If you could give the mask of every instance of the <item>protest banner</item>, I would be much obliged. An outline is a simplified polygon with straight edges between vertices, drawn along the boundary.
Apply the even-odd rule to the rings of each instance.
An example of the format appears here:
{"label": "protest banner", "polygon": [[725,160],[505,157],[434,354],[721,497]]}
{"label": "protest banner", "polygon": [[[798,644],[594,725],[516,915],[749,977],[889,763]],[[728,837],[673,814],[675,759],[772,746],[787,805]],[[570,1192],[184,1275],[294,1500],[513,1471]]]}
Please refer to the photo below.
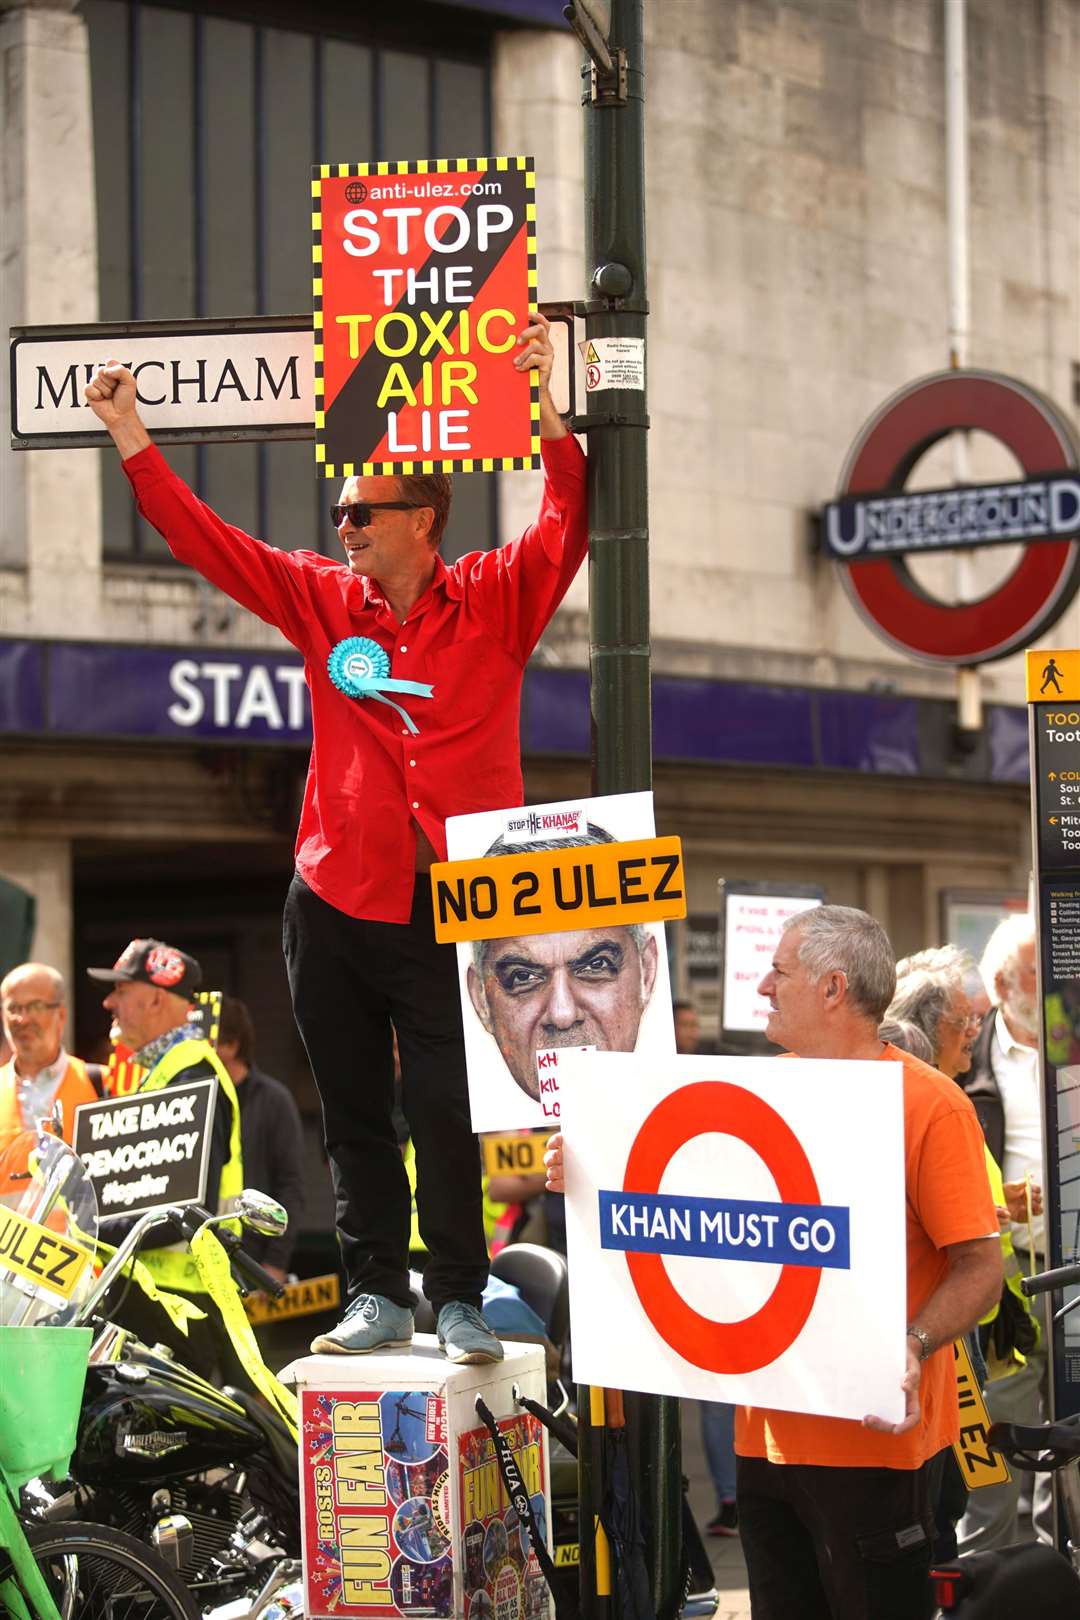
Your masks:
{"label": "protest banner", "polygon": [[[686,914],[681,859],[665,848],[662,871],[670,885],[683,891],[673,910],[642,884],[645,903],[620,906],[617,886],[591,891],[610,899],[610,905],[543,909],[544,933],[535,933],[536,916],[523,915],[511,934],[500,924],[497,938],[484,927],[465,929],[457,948],[472,1123],[478,1133],[556,1126],[560,1116],[560,1068],[570,1049],[636,1051],[667,1058],[675,1049],[668,962],[662,922],[653,917]],[[508,873],[553,862],[576,863],[581,897],[591,893],[584,872],[593,856],[610,863],[622,849],[679,844],[675,839],[656,840],[652,794],[645,792],[504,809],[447,819],[448,863],[432,867],[433,896],[442,884],[455,896],[457,863],[490,870],[504,863]],[[565,893],[576,892],[570,878]],[[634,867],[635,876],[650,869]]]}
{"label": "protest banner", "polygon": [[583,1383],[861,1420],[869,1412],[895,1423],[902,1417],[906,1301],[902,1073],[899,1063],[764,1058],[674,1057],[661,1064],[637,1054],[566,1052],[563,1121],[574,1378]]}
{"label": "protest banner", "polygon": [[75,1110],[73,1146],[94,1186],[101,1214],[135,1215],[152,1209],[203,1203],[205,1198],[217,1080],[207,1079],[81,1105]]}
{"label": "protest banner", "polygon": [[511,363],[517,337],[536,307],[535,182],[532,160],[523,156],[321,165],[314,170],[312,196],[316,461],[325,478],[462,471],[516,470],[539,467],[539,391],[535,372],[518,372]]}

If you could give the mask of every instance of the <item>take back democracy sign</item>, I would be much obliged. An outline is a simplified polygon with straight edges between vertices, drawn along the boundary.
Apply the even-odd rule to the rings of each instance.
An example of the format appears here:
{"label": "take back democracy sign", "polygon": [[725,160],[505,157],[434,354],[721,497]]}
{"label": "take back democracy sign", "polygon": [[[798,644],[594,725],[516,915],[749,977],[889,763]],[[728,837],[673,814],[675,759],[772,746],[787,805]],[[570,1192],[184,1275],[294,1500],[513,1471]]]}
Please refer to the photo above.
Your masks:
{"label": "take back democracy sign", "polygon": [[534,468],[539,462],[539,396],[536,372],[518,372],[511,363],[518,335],[536,307],[535,182],[532,160],[523,156],[325,165],[315,168],[312,189],[316,460],[325,478]]}
{"label": "take back democracy sign", "polygon": [[100,1215],[133,1215],[157,1208],[204,1202],[217,1080],[207,1079],[79,1106],[75,1111],[73,1144],[95,1189]]}
{"label": "take back democracy sign", "polygon": [[902,1419],[906,1291],[902,1076],[900,1064],[764,1058],[684,1057],[647,1061],[640,1054],[564,1053],[563,1105],[574,1378],[585,1383],[861,1420],[869,1412],[893,1422]]}

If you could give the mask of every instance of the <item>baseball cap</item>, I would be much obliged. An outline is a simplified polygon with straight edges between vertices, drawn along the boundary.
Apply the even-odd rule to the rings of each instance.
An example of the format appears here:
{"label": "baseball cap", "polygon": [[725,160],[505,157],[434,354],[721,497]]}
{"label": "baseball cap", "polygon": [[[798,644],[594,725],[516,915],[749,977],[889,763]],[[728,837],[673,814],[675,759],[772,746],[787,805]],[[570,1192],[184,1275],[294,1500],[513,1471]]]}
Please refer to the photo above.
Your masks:
{"label": "baseball cap", "polygon": [[96,980],[110,983],[123,982],[137,982],[146,983],[176,995],[190,999],[199,989],[202,979],[201,967],[194,958],[164,942],[154,939],[135,939],[129,943],[111,968],[88,968],[88,976]]}

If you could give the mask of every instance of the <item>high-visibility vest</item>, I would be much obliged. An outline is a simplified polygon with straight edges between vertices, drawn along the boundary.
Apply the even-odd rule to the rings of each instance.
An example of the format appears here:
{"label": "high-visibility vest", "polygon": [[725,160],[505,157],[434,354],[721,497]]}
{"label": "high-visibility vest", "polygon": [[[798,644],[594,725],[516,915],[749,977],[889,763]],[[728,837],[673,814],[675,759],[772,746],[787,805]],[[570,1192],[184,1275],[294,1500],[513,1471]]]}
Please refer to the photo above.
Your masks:
{"label": "high-visibility vest", "polygon": [[[411,1136],[406,1143],[402,1155],[410,1190],[410,1235],[409,1244],[410,1252],[426,1253],[426,1246],[420,1233],[419,1220],[416,1198],[416,1169],[414,1145]],[[491,1200],[488,1193],[488,1178],[484,1174],[481,1181],[483,1205],[483,1219],[486,1243],[490,1247],[500,1218],[508,1206]]]}
{"label": "high-visibility vest", "polygon": [[[209,1062],[232,1111],[228,1156],[222,1170],[217,1192],[216,1213],[235,1208],[243,1188],[243,1176],[239,1102],[231,1077],[218,1055],[207,1041],[187,1038],[169,1049],[146,1077],[140,1089],[140,1094],[163,1089],[183,1071],[201,1061]],[[165,1289],[199,1293],[203,1291],[199,1271],[184,1242],[143,1252],[140,1257],[151,1273],[157,1286]],[[224,1223],[237,1232],[241,1229],[238,1220]],[[208,1188],[206,1200],[210,1203],[212,1190]]]}
{"label": "high-visibility vest", "polygon": [[[0,1193],[22,1191],[26,1167],[26,1152],[24,1147],[18,1150],[15,1158],[11,1158],[11,1146],[15,1140],[36,1125],[36,1121],[23,1121],[18,1100],[18,1080],[12,1059],[0,1068]],[[87,1073],[86,1065],[78,1058],[70,1057],[53,1102],[61,1103],[64,1140],[70,1144],[73,1136],[75,1110],[79,1105],[99,1100],[97,1092]]]}

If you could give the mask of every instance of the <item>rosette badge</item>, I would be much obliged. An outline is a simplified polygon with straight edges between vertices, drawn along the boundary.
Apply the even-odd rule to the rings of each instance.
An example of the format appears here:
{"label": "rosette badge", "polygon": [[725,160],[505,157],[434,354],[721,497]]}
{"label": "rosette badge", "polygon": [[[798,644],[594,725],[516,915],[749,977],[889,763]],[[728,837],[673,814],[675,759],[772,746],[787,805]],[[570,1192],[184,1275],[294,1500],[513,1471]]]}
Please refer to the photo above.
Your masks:
{"label": "rosette badge", "polygon": [[327,663],[328,674],[334,686],[346,697],[358,699],[372,698],[387,705],[396,711],[412,734],[418,734],[419,729],[405,709],[385,694],[391,692],[429,698],[434,694],[431,684],[390,678],[390,657],[379,644],[367,637],[349,637],[337,643],[330,652]]}

